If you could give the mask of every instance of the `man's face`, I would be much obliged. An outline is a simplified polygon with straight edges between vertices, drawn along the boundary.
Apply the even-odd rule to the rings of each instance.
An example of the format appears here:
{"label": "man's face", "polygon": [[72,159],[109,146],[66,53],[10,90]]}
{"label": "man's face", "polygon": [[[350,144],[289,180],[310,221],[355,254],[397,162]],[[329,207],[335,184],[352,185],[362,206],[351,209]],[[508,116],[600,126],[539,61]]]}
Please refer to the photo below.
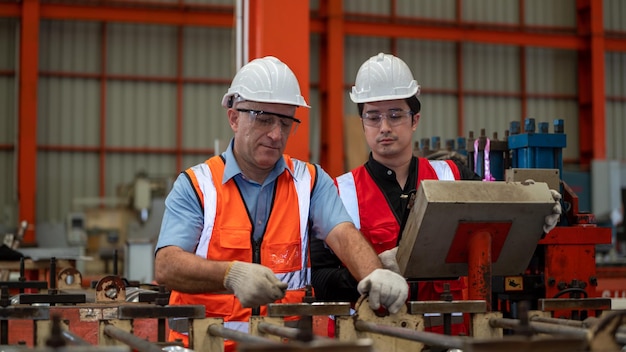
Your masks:
{"label": "man's face", "polygon": [[246,167],[261,170],[271,170],[282,155],[284,151],[291,130],[297,123],[285,117],[294,117],[296,107],[291,105],[252,102],[245,101],[235,105],[235,107],[228,110],[229,121],[235,135],[234,147],[238,162]]}
{"label": "man's face", "polygon": [[412,153],[412,136],[417,127],[417,123],[419,118],[419,114],[412,115],[408,105],[404,99],[387,101],[373,102],[364,104],[362,119],[365,137],[375,159],[384,158],[391,158],[409,153]]}

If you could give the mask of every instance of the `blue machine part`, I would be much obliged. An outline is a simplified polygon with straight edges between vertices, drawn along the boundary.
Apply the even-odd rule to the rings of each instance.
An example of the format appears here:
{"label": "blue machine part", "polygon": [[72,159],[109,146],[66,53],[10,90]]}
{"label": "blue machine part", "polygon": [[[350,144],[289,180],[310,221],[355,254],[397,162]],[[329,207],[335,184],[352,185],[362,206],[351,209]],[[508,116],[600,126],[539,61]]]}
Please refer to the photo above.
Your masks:
{"label": "blue machine part", "polygon": [[441,138],[438,136],[435,136],[431,137],[431,149],[434,150],[439,150],[441,147]]}
{"label": "blue machine part", "polygon": [[511,167],[516,168],[541,168],[558,169],[561,176],[562,174],[562,150],[566,145],[566,136],[563,132],[564,130],[563,119],[554,120],[554,133],[548,133],[548,123],[539,123],[539,133],[535,132],[535,120],[531,118],[525,119],[524,129],[524,133],[515,133],[519,131],[519,122],[512,122],[510,128],[511,135],[508,138],[508,146],[511,151]]}
{"label": "blue machine part", "polygon": [[466,142],[466,138],[464,137],[457,137],[456,142],[457,140],[457,150],[456,148],[457,153],[467,156]]}

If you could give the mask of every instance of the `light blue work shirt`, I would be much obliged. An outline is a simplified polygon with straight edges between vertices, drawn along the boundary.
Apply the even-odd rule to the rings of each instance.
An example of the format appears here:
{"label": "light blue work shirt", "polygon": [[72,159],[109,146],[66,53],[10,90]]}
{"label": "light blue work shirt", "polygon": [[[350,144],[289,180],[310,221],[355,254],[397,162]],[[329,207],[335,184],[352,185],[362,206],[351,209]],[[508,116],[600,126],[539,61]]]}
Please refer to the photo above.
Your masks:
{"label": "light blue work shirt", "polygon": [[[165,210],[155,251],[166,246],[177,246],[188,252],[195,252],[204,225],[204,214],[193,186],[187,177],[182,172],[174,183],[172,189],[165,200]],[[247,208],[255,229],[254,237],[256,241],[262,237],[271,208],[273,192],[277,177],[283,173],[285,169],[291,172],[287,167],[285,160],[281,157],[262,184],[246,178],[243,174],[234,156],[232,148],[234,139],[232,139],[227,149],[222,155],[225,161],[225,167],[222,184],[233,178],[240,190]],[[312,226],[312,230],[316,237],[324,240],[330,231],[337,225],[343,222],[353,222],[345,209],[332,179],[322,168],[316,165],[317,179],[312,194],[309,213],[309,221]]]}

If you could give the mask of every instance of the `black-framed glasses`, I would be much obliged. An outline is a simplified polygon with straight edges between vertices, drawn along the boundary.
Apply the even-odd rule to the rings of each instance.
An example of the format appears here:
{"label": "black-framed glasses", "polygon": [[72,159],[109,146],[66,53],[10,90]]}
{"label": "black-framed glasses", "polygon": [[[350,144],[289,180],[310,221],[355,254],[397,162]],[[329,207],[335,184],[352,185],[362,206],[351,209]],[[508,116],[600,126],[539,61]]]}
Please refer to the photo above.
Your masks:
{"label": "black-framed glasses", "polygon": [[407,117],[412,117],[414,114],[414,112],[410,110],[390,110],[386,112],[372,111],[364,112],[361,117],[364,125],[371,127],[380,127],[382,123],[383,118],[386,118],[390,126],[396,126],[401,124],[405,121]]}
{"label": "black-framed glasses", "polygon": [[276,124],[281,128],[281,132],[287,134],[293,134],[296,132],[297,128],[301,121],[295,117],[283,114],[258,110],[237,108],[237,112],[249,113],[251,119],[255,127],[265,131],[269,131],[273,129]]}

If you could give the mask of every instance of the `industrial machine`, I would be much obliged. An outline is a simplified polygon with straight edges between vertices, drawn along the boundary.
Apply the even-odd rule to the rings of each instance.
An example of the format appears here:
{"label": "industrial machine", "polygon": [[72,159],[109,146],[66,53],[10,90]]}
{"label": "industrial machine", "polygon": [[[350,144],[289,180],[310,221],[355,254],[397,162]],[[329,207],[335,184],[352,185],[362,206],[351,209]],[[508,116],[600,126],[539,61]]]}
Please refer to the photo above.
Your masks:
{"label": "industrial machine", "polygon": [[[549,312],[528,310],[527,306],[521,305],[519,319],[504,318],[501,312],[491,312],[484,300],[425,302],[409,302],[396,314],[370,310],[366,296],[358,302],[352,314],[348,303],[334,302],[306,302],[290,304],[268,304],[268,316],[252,317],[249,334],[225,328],[220,318],[205,318],[203,306],[167,306],[167,294],[162,287],[141,290],[137,295],[129,294],[130,289],[118,276],[103,277],[93,289],[85,290],[75,284],[80,281],[77,271],[62,269],[48,287],[46,282],[4,282],[0,298],[0,344],[3,350],[12,351],[74,350],[79,351],[183,351],[216,352],[223,351],[222,338],[228,338],[239,342],[238,351],[379,351],[463,350],[472,351],[515,350],[524,351],[532,350],[619,351],[626,343],[625,329],[626,311],[608,311],[601,317],[576,321],[552,318]],[[424,316],[431,311],[441,312],[447,318],[452,312],[463,311],[471,315],[472,325],[471,336],[447,336],[424,331]],[[165,342],[166,320],[173,317],[189,319],[190,345],[185,349],[175,342]],[[313,334],[311,321],[315,317],[324,317],[331,314],[337,317],[337,334],[335,340]],[[38,287],[43,293],[21,293],[8,299],[7,286],[20,289]],[[287,326],[282,317],[300,315],[301,320],[297,327]],[[505,328],[517,332],[513,336],[502,334]]]}
{"label": "industrial machine", "polygon": [[[595,289],[598,284],[596,269],[596,245],[611,243],[611,229],[597,226],[593,213],[579,211],[579,200],[577,195],[562,179],[563,171],[562,150],[566,145],[563,120],[553,120],[553,133],[549,132],[549,122],[536,123],[534,118],[524,120],[523,129],[518,121],[512,122],[503,141],[494,133],[492,138],[487,137],[484,128],[476,139],[471,131],[468,140],[459,139],[459,149],[454,149],[453,141],[448,141],[446,151],[421,148],[418,153],[427,157],[436,158],[445,157],[447,152],[457,156],[466,154],[468,166],[473,169],[486,181],[496,181],[523,182],[530,179],[547,184],[549,188],[561,192],[563,214],[557,227],[538,240],[537,245],[526,269],[516,275],[494,275],[492,285],[492,309],[503,312],[507,317],[518,318],[518,308],[519,302],[529,302],[532,309],[550,310],[558,318],[584,319],[589,316],[595,316],[595,310],[608,308],[598,307],[590,300],[586,301],[588,306],[580,305],[576,309],[556,298],[568,298],[575,299],[599,297],[600,293]],[[539,308],[539,299],[555,299],[548,305]],[[424,140],[421,145],[429,145]]]}
{"label": "industrial machine", "polygon": [[[578,211],[578,197],[562,179],[562,148],[566,145],[561,121],[555,122],[555,133],[548,133],[544,123],[535,133],[533,121],[527,121],[523,134],[514,123],[503,141],[487,138],[483,131],[480,137],[458,140],[464,147],[457,149],[447,140],[445,152],[435,142],[432,149],[420,148],[422,155],[435,158],[454,157],[464,158],[486,181],[448,182],[424,181],[418,190],[398,253],[399,265],[405,276],[429,279],[467,275],[469,288],[468,300],[456,301],[442,297],[441,301],[410,301],[396,314],[370,310],[365,296],[352,308],[348,302],[316,302],[310,292],[300,304],[268,304],[267,316],[252,316],[248,334],[226,328],[219,318],[206,318],[203,306],[167,306],[169,294],[164,287],[137,283],[118,274],[104,276],[91,287],[83,287],[81,273],[74,268],[57,268],[57,261],[51,260],[48,281],[25,280],[22,267],[19,281],[0,282],[0,344],[4,350],[24,351],[62,348],[67,349],[121,351],[223,351],[223,338],[238,341],[238,351],[422,351],[462,350],[466,351],[533,350],[620,351],[626,344],[626,311],[615,310],[610,299],[598,297],[594,246],[611,241],[610,230],[596,226],[593,214]],[[427,317],[435,313],[441,315],[445,327],[451,324],[451,315],[462,312],[470,325],[470,336],[447,336],[424,331]],[[562,195],[564,212],[559,226],[543,236],[543,218],[554,205],[549,189],[558,189]],[[187,349],[176,343],[165,342],[169,318],[182,318],[188,322],[190,344]],[[84,223],[89,241],[90,215],[74,215],[70,222],[71,236],[79,241],[84,238],[80,231]],[[131,207],[134,220],[145,223],[151,218],[141,217],[148,204],[142,196],[134,196],[140,206]],[[330,314],[336,317],[335,338],[328,338],[322,325]],[[284,323],[283,317],[301,316],[297,326]],[[142,184],[130,189],[146,191],[153,188]]]}

